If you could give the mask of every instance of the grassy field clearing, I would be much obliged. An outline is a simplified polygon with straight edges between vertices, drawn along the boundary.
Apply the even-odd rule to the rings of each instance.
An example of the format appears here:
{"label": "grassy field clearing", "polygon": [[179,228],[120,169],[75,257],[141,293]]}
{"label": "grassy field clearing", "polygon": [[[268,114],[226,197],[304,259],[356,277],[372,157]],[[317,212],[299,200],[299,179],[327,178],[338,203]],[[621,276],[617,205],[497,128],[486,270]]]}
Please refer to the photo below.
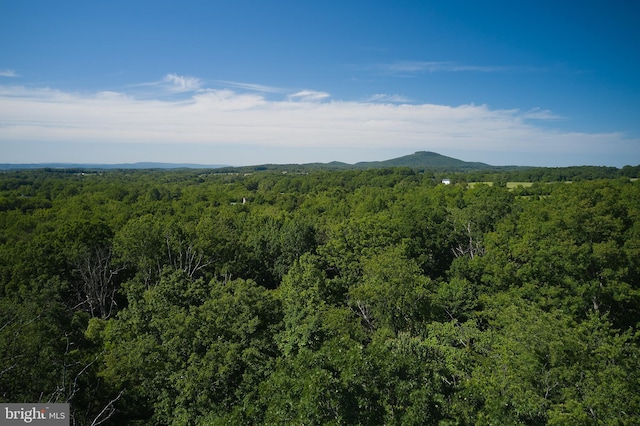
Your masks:
{"label": "grassy field clearing", "polygon": [[507,182],[507,188],[512,189],[516,188],[520,186],[525,187],[531,187],[533,184],[533,182]]}
{"label": "grassy field clearing", "polygon": [[[533,184],[533,182],[507,182],[506,186],[508,187],[506,188],[512,189],[516,188],[520,186],[525,187],[531,187]],[[481,184],[485,184],[491,186],[493,186],[493,182],[472,182],[468,183],[469,188],[472,188],[476,186]]]}

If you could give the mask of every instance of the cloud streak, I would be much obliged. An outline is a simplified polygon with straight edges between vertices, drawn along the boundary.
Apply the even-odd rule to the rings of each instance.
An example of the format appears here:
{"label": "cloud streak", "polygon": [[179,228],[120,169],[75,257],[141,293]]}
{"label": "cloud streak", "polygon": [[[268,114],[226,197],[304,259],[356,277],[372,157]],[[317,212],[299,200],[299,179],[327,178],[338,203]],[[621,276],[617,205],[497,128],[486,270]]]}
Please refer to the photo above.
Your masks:
{"label": "cloud streak", "polygon": [[330,96],[328,93],[319,91],[309,90],[302,90],[295,93],[289,95],[288,98],[291,101],[314,102],[321,101],[329,98]]}
{"label": "cloud streak", "polygon": [[166,83],[175,86],[176,90],[192,92],[188,97],[179,99],[156,98],[145,99],[118,92],[99,92],[87,95],[44,88],[36,89],[17,86],[0,86],[0,143],[41,142],[51,144],[73,142],[89,146],[93,143],[111,144],[115,147],[128,143],[156,145],[198,144],[211,147],[314,148],[363,151],[401,149],[408,153],[419,150],[452,151],[517,152],[524,156],[528,153],[567,154],[574,152],[607,152],[623,146],[638,145],[640,141],[630,139],[619,133],[599,133],[569,132],[549,129],[540,124],[559,118],[547,110],[524,111],[492,109],[485,105],[446,105],[393,103],[404,99],[375,94],[368,101],[349,101],[331,100],[328,93],[310,90],[299,91],[275,101],[257,93],[239,93],[229,89],[217,90],[203,88],[201,81],[168,74]]}
{"label": "cloud streak", "polygon": [[409,98],[401,95],[393,94],[395,95],[385,94],[375,94],[365,99],[365,102],[400,103],[410,103],[413,101]]}
{"label": "cloud streak", "polygon": [[0,77],[19,77],[19,76],[14,70],[6,69],[0,69]]}
{"label": "cloud streak", "polygon": [[138,97],[152,98],[157,96],[178,94],[194,92],[203,89],[204,83],[199,78],[188,76],[181,76],[173,73],[169,73],[159,80],[148,82],[132,84],[127,87],[137,92]]}
{"label": "cloud streak", "polygon": [[216,81],[225,86],[235,88],[263,93],[271,93],[276,94],[281,93],[285,93],[288,91],[282,88],[271,86],[259,84],[239,82],[220,80]]}
{"label": "cloud streak", "polygon": [[377,64],[374,68],[385,73],[392,74],[412,74],[442,72],[472,72],[491,73],[500,72],[523,71],[532,71],[539,70],[531,67],[513,66],[498,66],[476,65],[459,64],[454,62],[446,61],[398,61],[393,63],[383,64]]}

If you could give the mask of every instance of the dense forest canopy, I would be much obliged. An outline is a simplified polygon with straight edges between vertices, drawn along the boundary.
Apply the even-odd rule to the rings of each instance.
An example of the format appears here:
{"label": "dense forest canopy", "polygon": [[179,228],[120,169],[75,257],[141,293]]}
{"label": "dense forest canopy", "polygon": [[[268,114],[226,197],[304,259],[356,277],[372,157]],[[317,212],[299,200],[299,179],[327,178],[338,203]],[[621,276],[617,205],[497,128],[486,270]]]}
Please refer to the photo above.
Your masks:
{"label": "dense forest canopy", "polygon": [[[513,171],[517,176],[488,171],[451,175],[452,185],[443,185],[438,174],[406,168],[285,173],[272,171],[241,173],[206,170],[25,170],[0,173],[0,399],[4,402],[70,402],[73,424],[358,424],[362,425],[487,424],[640,424],[640,185],[635,167],[621,169],[583,168],[564,178],[551,169]],[[535,183],[514,188],[503,184],[510,180]],[[469,186],[471,180],[495,183]]]}

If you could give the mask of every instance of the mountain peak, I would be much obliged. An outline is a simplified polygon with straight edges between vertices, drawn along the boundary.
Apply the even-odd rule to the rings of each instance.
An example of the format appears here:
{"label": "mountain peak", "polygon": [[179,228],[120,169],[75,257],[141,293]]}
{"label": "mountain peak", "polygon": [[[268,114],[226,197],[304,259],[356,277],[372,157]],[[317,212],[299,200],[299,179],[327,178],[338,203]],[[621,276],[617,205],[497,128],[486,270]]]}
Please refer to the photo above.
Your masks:
{"label": "mountain peak", "polygon": [[360,168],[381,167],[406,167],[417,168],[440,169],[445,169],[451,171],[474,170],[492,168],[488,164],[477,162],[468,162],[439,154],[431,151],[418,151],[412,154],[384,161],[374,162],[362,162],[355,165]]}

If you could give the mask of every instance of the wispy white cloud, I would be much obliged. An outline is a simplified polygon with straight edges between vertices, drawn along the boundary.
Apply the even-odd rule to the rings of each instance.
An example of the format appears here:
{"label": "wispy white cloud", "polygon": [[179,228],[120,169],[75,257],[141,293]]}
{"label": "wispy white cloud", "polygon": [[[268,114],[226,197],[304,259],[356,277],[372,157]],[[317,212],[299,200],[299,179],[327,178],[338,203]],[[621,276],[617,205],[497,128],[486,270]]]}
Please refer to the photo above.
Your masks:
{"label": "wispy white cloud", "polygon": [[397,61],[395,62],[375,65],[373,68],[386,73],[395,74],[411,74],[441,72],[480,72],[487,73],[517,71],[533,71],[537,69],[531,67],[515,66],[472,65],[455,63],[450,61]]}
{"label": "wispy white cloud", "polygon": [[203,84],[201,80],[195,77],[183,76],[171,73],[166,75],[163,80],[165,83],[169,83],[172,91],[179,92],[188,92],[197,90],[201,88]]}
{"label": "wispy white cloud", "polygon": [[8,69],[0,69],[0,77],[19,77],[19,76],[14,70]]}
{"label": "wispy white cloud", "polygon": [[0,142],[16,144],[37,141],[54,145],[67,142],[113,144],[129,143],[174,145],[187,144],[217,147],[312,148],[360,151],[399,149],[409,152],[420,150],[450,151],[517,152],[526,157],[530,153],[560,154],[609,152],[626,147],[640,145],[640,140],[631,139],[620,133],[600,133],[570,132],[550,129],[543,124],[558,117],[546,110],[525,111],[493,109],[485,105],[464,105],[456,106],[384,102],[385,95],[377,95],[377,101],[341,101],[321,102],[329,97],[328,93],[309,90],[300,91],[279,100],[271,100],[258,93],[239,93],[228,89],[218,90],[202,88],[198,80],[171,79],[170,83],[193,91],[189,96],[178,99],[162,97],[147,99],[120,92],[73,93],[50,89],[0,85]]}
{"label": "wispy white cloud", "polygon": [[309,90],[301,90],[288,96],[289,100],[296,100],[306,102],[314,102],[321,101],[330,97],[329,93],[319,91]]}
{"label": "wispy white cloud", "polygon": [[374,102],[405,103],[411,103],[412,101],[411,99],[405,96],[401,95],[393,94],[394,95],[386,94],[375,94],[363,100],[366,102]]}
{"label": "wispy white cloud", "polygon": [[262,93],[271,93],[276,94],[281,93],[285,93],[288,91],[286,89],[277,87],[259,84],[239,82],[220,80],[216,81],[225,86],[235,88],[247,90],[254,91]]}
{"label": "wispy white cloud", "polygon": [[143,96],[148,98],[168,94],[176,94],[194,92],[203,88],[203,83],[199,78],[187,76],[183,76],[172,73],[169,73],[159,80],[128,85],[127,87],[136,91],[138,96],[142,97]]}
{"label": "wispy white cloud", "polygon": [[544,120],[562,120],[566,118],[556,114],[549,110],[544,110],[539,108],[535,108],[523,114],[523,117],[527,119]]}

